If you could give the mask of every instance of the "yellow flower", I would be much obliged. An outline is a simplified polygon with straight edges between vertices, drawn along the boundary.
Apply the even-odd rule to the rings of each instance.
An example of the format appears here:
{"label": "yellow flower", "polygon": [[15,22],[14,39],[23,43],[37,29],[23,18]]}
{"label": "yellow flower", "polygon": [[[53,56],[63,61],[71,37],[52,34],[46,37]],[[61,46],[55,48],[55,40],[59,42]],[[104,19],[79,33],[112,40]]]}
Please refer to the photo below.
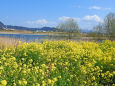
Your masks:
{"label": "yellow flower", "polygon": [[2,80],[1,83],[3,86],[6,86],[7,85],[7,81],[6,80]]}
{"label": "yellow flower", "polygon": [[95,80],[95,76],[94,77],[93,75],[92,80]]}
{"label": "yellow flower", "polygon": [[114,76],[115,75],[115,71],[113,71]]}
{"label": "yellow flower", "polygon": [[46,85],[45,81],[42,81],[42,86],[45,86]]}
{"label": "yellow flower", "polygon": [[24,69],[23,73],[26,74],[26,71]]}
{"label": "yellow flower", "polygon": [[38,83],[36,83],[36,86],[40,86],[40,84]]}
{"label": "yellow flower", "polygon": [[26,64],[24,64],[23,67],[26,68]]}
{"label": "yellow flower", "polygon": [[24,61],[24,58],[22,58],[22,61]]}
{"label": "yellow flower", "polygon": [[31,63],[34,61],[31,59],[28,61]]}
{"label": "yellow flower", "polygon": [[84,81],[82,82],[85,84],[88,82]]}
{"label": "yellow flower", "polygon": [[4,69],[2,65],[0,68],[0,70]]}
{"label": "yellow flower", "polygon": [[49,78],[48,80],[48,84],[51,84],[51,80]]}
{"label": "yellow flower", "polygon": [[58,78],[61,78],[61,76],[58,76]]}
{"label": "yellow flower", "polygon": [[53,78],[53,79],[56,83],[57,79],[57,78]]}
{"label": "yellow flower", "polygon": [[27,81],[25,79],[23,82],[24,85],[27,85]]}
{"label": "yellow flower", "polygon": [[41,65],[43,68],[47,66],[44,64]]}
{"label": "yellow flower", "polygon": [[68,65],[70,63],[66,62],[65,61],[65,65]]}
{"label": "yellow flower", "polygon": [[27,72],[30,72],[32,70],[28,69],[27,68]]}
{"label": "yellow flower", "polygon": [[16,86],[16,83],[13,83],[13,86]]}
{"label": "yellow flower", "polygon": [[2,57],[3,62],[5,60],[7,59],[4,57]]}
{"label": "yellow flower", "polygon": [[115,86],[115,84],[112,84],[112,86]]}
{"label": "yellow flower", "polygon": [[22,83],[21,80],[18,81],[19,85],[23,84]]}

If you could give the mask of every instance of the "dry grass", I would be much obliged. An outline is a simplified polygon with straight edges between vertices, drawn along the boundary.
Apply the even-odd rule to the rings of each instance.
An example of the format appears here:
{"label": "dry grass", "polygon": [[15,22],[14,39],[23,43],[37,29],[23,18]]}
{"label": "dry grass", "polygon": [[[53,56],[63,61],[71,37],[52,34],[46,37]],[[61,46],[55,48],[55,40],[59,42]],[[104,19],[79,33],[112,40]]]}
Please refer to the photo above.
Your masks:
{"label": "dry grass", "polygon": [[19,42],[20,41],[24,42],[22,41],[24,40],[21,40],[13,38],[4,37],[0,37],[0,47],[2,48],[6,46],[8,46],[17,45]]}
{"label": "dry grass", "polygon": [[34,32],[30,31],[18,30],[0,30],[0,33],[3,34],[32,34]]}

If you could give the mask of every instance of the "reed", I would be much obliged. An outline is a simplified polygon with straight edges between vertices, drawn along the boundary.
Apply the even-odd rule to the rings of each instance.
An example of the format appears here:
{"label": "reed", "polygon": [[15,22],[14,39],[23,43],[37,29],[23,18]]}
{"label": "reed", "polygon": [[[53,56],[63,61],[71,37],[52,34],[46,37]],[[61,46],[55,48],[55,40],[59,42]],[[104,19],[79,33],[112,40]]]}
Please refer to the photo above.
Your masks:
{"label": "reed", "polygon": [[0,37],[0,47],[2,48],[14,45],[16,45],[20,42],[18,41],[24,42],[24,40],[17,39],[13,38],[4,37]]}

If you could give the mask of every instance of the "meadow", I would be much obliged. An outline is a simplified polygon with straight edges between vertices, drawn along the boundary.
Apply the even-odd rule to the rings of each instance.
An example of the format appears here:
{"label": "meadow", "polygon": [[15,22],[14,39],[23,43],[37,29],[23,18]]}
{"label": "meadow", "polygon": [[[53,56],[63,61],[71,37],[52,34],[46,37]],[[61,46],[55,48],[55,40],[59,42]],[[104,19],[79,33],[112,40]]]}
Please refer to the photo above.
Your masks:
{"label": "meadow", "polygon": [[44,41],[40,43],[34,42],[29,43],[23,42],[15,42],[8,46],[4,45],[4,43],[0,43],[0,86],[115,86],[115,41],[105,40],[107,41],[99,42],[91,42],[85,41],[87,42],[82,41],[78,42],[68,41]]}

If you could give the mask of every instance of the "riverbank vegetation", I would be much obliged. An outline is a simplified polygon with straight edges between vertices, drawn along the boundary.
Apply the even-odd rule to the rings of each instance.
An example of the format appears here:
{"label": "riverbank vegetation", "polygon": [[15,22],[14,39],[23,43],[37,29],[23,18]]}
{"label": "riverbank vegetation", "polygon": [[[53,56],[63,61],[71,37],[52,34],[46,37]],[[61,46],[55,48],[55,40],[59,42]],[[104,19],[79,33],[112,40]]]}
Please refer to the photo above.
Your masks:
{"label": "riverbank vegetation", "polygon": [[2,37],[0,37],[0,47],[6,47],[18,44],[20,40],[21,41],[24,42],[24,40],[22,40],[14,38]]}
{"label": "riverbank vegetation", "polygon": [[[61,41],[47,41],[39,43],[34,43],[36,42],[30,43],[22,43],[20,41],[18,45],[13,45],[8,47],[0,47],[0,85],[3,86],[108,86],[114,86],[115,84],[115,41],[111,41],[107,40],[100,43],[92,42],[85,42],[81,41],[81,42]],[[0,44],[0,46],[3,46],[3,44]]]}

